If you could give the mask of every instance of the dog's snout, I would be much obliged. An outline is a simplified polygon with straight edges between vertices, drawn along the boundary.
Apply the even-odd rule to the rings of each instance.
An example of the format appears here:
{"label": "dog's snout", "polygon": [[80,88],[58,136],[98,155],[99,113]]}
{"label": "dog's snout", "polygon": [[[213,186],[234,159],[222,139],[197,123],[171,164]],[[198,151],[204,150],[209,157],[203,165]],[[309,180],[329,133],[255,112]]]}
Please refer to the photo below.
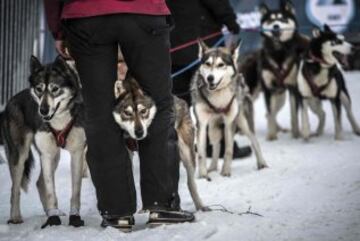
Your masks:
{"label": "dog's snout", "polygon": [[42,116],[47,116],[49,113],[49,106],[46,104],[42,104],[40,107],[39,111]]}
{"label": "dog's snout", "polygon": [[213,83],[214,81],[214,76],[213,75],[209,75],[207,78],[207,79],[209,83]]}
{"label": "dog's snout", "polygon": [[280,26],[277,24],[276,23],[273,27],[273,30],[278,31],[280,30]]}
{"label": "dog's snout", "polygon": [[143,128],[138,128],[140,129],[136,129],[135,132],[136,137],[139,138],[143,137],[144,133],[144,132]]}

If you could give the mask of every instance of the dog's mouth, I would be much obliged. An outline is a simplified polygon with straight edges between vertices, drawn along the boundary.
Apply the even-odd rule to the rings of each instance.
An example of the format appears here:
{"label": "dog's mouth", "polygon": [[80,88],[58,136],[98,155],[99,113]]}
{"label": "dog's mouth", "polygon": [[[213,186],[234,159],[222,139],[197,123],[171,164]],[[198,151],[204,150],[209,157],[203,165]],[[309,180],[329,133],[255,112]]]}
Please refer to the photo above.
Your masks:
{"label": "dog's mouth", "polygon": [[333,55],[342,66],[348,66],[348,60],[347,55],[344,54],[338,51],[333,51],[332,55],[333,53]]}
{"label": "dog's mouth", "polygon": [[56,113],[60,105],[60,102],[59,102],[56,107],[54,111],[51,115],[46,116],[42,116],[42,119],[47,122],[50,122],[48,121],[52,120]]}
{"label": "dog's mouth", "polygon": [[212,91],[217,89],[222,80],[221,78],[220,81],[217,83],[216,84],[212,83],[208,83],[208,89]]}

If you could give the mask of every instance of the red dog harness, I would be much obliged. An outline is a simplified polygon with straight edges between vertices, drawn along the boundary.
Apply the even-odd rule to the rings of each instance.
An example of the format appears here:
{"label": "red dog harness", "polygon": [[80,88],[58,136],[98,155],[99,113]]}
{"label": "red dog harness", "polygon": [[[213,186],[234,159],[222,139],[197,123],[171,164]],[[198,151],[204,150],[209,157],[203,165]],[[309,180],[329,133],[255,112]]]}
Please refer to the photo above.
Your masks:
{"label": "red dog harness", "polygon": [[70,132],[74,124],[74,119],[72,119],[65,127],[63,130],[56,130],[49,125],[51,124],[48,124],[48,126],[52,133],[58,146],[62,148],[63,148],[66,146],[66,142],[68,135]]}

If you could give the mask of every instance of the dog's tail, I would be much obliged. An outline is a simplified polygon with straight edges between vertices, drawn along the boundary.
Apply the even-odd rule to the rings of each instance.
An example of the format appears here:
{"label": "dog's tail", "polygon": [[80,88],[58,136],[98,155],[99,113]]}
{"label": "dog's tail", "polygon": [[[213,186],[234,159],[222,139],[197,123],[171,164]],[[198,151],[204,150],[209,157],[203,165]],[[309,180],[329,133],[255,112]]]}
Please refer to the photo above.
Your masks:
{"label": "dog's tail", "polygon": [[[6,156],[9,164],[10,171],[13,171],[12,170],[17,163],[19,159],[20,155],[18,147],[16,145],[10,132],[9,120],[6,120],[6,116],[3,115],[0,127],[0,131],[2,132],[2,139],[4,144]],[[24,170],[22,176],[21,182],[21,186],[24,191],[27,191],[29,180],[30,182],[31,171],[34,165],[34,159],[33,154],[31,150],[31,148],[29,148],[28,156],[24,164]]]}
{"label": "dog's tail", "polygon": [[33,169],[34,163],[34,159],[33,154],[30,147],[30,149],[29,154],[27,160],[25,162],[24,170],[21,182],[21,186],[24,191],[26,192],[28,189],[28,185],[30,180],[31,174],[31,170]]}

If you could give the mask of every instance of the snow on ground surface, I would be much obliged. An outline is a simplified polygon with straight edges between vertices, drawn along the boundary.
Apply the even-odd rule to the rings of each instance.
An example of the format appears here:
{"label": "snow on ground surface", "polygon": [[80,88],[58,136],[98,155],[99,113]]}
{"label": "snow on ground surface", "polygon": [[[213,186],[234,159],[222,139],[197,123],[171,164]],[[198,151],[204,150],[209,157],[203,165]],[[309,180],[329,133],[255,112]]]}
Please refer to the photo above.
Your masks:
{"label": "snow on ground surface", "polygon": [[[104,229],[99,227],[101,219],[97,211],[93,185],[90,179],[84,179],[82,195],[82,214],[87,226],[77,229],[66,226],[68,217],[63,217],[63,226],[41,229],[39,228],[46,218],[41,207],[35,185],[35,181],[39,171],[39,165],[37,161],[29,193],[23,194],[21,203],[24,225],[6,225],[9,216],[10,178],[7,164],[0,165],[0,241],[24,240],[31,241],[60,240],[64,241],[135,240],[161,241],[176,240],[183,241],[214,240],[260,240],[264,241],[277,240],[305,241],[316,240],[327,241],[338,240],[355,241],[360,240],[360,137],[353,135],[348,122],[344,117],[344,141],[334,141],[333,119],[329,103],[324,104],[327,114],[325,134],[319,138],[313,138],[308,144],[300,139],[292,139],[289,133],[281,134],[279,140],[272,142],[265,141],[266,125],[265,112],[263,100],[257,100],[256,105],[256,118],[257,134],[263,151],[270,168],[262,171],[255,170],[255,156],[233,162],[233,175],[229,178],[225,178],[216,173],[210,174],[214,181],[197,180],[198,188],[205,204],[221,204],[235,212],[245,212],[251,205],[251,211],[261,214],[263,217],[251,215],[236,215],[220,212],[196,213],[196,223],[166,226],[150,229],[145,227],[146,215],[136,215],[137,227],[135,232],[124,234],[112,228]],[[69,156],[65,151],[56,175],[56,185],[60,208],[64,211],[69,211],[70,187]],[[360,122],[360,72],[347,74],[348,87],[353,100],[353,107],[356,117]],[[194,210],[187,188],[184,170],[182,169],[180,191],[183,209]],[[289,109],[288,104],[279,115],[279,122],[284,126],[289,126]],[[311,115],[312,128],[315,128],[316,119]],[[135,172],[138,172],[138,160],[135,160]],[[243,144],[247,141],[240,137],[239,142]]]}

